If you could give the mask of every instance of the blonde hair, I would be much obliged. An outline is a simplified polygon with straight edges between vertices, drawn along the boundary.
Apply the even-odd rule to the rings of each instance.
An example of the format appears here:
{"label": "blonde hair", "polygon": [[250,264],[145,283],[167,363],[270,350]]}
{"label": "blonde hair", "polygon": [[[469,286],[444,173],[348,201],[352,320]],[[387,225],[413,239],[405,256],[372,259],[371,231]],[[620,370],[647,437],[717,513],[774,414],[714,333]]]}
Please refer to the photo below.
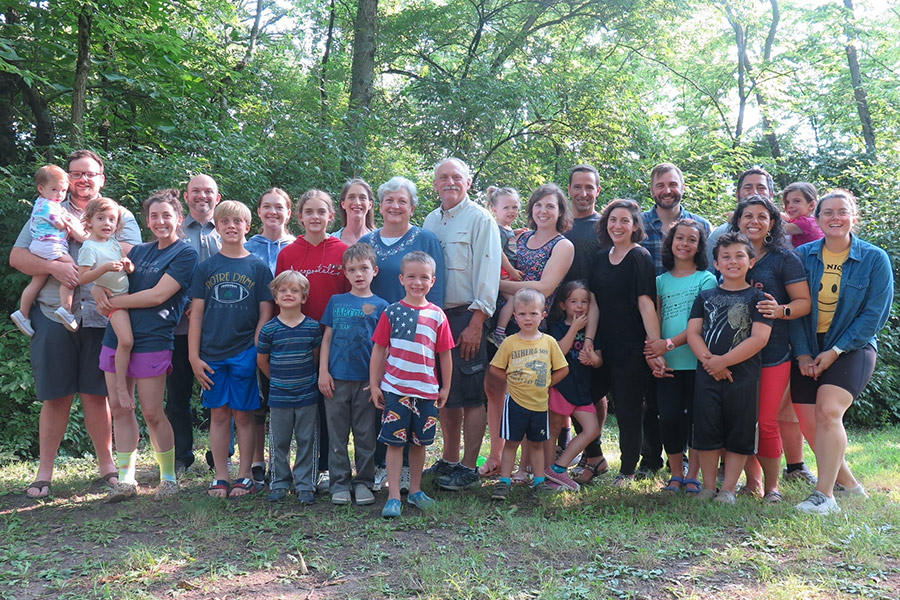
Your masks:
{"label": "blonde hair", "polygon": [[237,217],[241,218],[249,225],[252,221],[252,215],[250,209],[242,202],[231,200],[227,200],[218,204],[214,210],[214,219],[217,220],[224,217]]}
{"label": "blonde hair", "polygon": [[291,269],[279,273],[271,282],[269,287],[274,298],[281,286],[290,283],[296,283],[300,288],[303,295],[304,302],[308,299],[310,286],[308,279],[300,272]]}
{"label": "blonde hair", "polygon": [[114,212],[117,216],[116,233],[122,232],[124,225],[124,215],[125,209],[109,197],[100,197],[89,202],[85,208],[82,218],[82,222],[88,229],[91,220],[97,213],[109,211]]}
{"label": "blonde hair", "polygon": [[68,182],[68,175],[63,169],[55,165],[45,165],[38,169],[35,175],[35,182],[37,186],[43,186],[51,182],[63,181]]}

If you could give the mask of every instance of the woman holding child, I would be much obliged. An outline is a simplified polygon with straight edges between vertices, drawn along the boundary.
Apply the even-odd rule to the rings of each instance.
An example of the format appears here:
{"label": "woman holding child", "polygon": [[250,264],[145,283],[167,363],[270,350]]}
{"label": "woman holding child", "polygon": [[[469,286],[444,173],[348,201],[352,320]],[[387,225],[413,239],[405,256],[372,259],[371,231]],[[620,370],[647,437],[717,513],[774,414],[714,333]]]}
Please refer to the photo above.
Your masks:
{"label": "woman holding child", "polygon": [[790,324],[790,337],[796,361],[792,366],[790,381],[793,401],[802,430],[816,453],[818,474],[816,490],[796,507],[801,511],[822,514],[841,511],[833,495],[867,496],[863,486],[854,477],[846,461],[847,436],[842,422],[845,412],[866,386],[873,373],[877,354],[877,334],[884,326],[890,313],[893,297],[893,275],[890,261],[885,251],[858,238],[854,233],[859,211],[856,200],[850,191],[838,189],[823,196],[815,209],[815,217],[825,237],[800,247],[797,251],[806,270],[809,287],[817,293],[809,315]]}
{"label": "woman holding child", "polygon": [[139,429],[135,414],[135,401],[133,390],[136,382],[141,407],[160,470],[160,483],[155,495],[157,499],[174,495],[179,491],[175,477],[173,429],[165,415],[163,403],[166,377],[171,370],[175,328],[187,302],[190,282],[198,262],[198,253],[179,239],[180,227],[184,216],[178,190],[170,189],[154,193],[143,203],[143,216],[156,241],[134,246],[127,256],[136,267],[130,278],[129,293],[113,297],[108,289],[94,285],[91,292],[100,311],[106,314],[121,309],[129,309],[134,341],[128,372],[128,387],[132,394],[125,397],[116,391],[114,358],[117,341],[113,329],[107,326],[100,357],[100,368],[105,372],[108,388],[119,474],[119,481],[106,499],[112,503],[136,496],[137,490],[135,475]]}
{"label": "woman holding child", "polygon": [[790,248],[780,212],[770,200],[760,195],[752,195],[741,200],[731,219],[731,229],[743,233],[753,245],[756,259],[747,276],[748,283],[766,293],[766,299],[756,306],[765,318],[773,319],[773,326],[768,342],[762,351],[762,373],[760,383],[758,427],[759,427],[757,456],[748,458],[745,468],[747,482],[741,493],[762,497],[766,502],[775,503],[784,500],[778,489],[781,467],[782,441],[777,418],[783,397],[789,381],[791,351],[788,320],[804,317],[810,310],[810,291],[803,266],[795,252]]}

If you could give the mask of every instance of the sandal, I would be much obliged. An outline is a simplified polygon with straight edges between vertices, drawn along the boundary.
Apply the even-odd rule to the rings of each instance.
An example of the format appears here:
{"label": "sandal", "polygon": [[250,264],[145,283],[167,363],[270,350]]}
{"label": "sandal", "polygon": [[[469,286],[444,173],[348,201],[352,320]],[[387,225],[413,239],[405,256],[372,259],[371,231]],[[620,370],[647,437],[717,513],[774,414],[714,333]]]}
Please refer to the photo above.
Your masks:
{"label": "sandal", "polygon": [[[693,495],[699,494],[702,489],[702,485],[699,480],[695,479],[684,478],[682,484],[682,489],[685,493]],[[692,488],[687,487],[692,485]]]}
{"label": "sandal", "polygon": [[609,469],[608,463],[605,457],[602,457],[600,461],[595,464],[588,462],[586,463],[582,472],[577,481],[582,484],[590,484],[596,476],[606,473]]}
{"label": "sandal", "polygon": [[[260,491],[260,486],[251,478],[240,478],[232,486],[231,490],[228,495],[228,499],[237,499],[252,495]],[[235,490],[241,490],[246,493],[235,495],[234,493]]]}
{"label": "sandal", "polygon": [[[230,483],[226,480],[214,480],[209,486],[207,492],[210,497],[217,498],[224,498],[228,497],[231,489]],[[220,490],[224,494],[219,494]]]}
{"label": "sandal", "polygon": [[[52,493],[51,482],[44,480],[37,480],[32,483],[26,488],[25,493],[28,498],[35,499],[41,499],[51,497]],[[28,494],[28,490],[32,489],[38,490],[36,494]],[[42,494],[41,491],[46,487],[47,492]]]}
{"label": "sandal", "polygon": [[110,480],[114,478],[118,481],[118,471],[117,471],[104,474],[93,482],[97,485],[106,488],[110,490],[114,489],[116,484],[113,484]]}
{"label": "sandal", "polygon": [[[684,478],[677,476],[671,477],[666,486],[661,489],[664,491],[669,491],[675,493],[679,493],[684,485]],[[675,483],[680,485],[674,485]]]}
{"label": "sandal", "polygon": [[782,502],[785,499],[778,489],[773,489],[765,493],[763,500],[764,502],[770,504],[774,504]]}

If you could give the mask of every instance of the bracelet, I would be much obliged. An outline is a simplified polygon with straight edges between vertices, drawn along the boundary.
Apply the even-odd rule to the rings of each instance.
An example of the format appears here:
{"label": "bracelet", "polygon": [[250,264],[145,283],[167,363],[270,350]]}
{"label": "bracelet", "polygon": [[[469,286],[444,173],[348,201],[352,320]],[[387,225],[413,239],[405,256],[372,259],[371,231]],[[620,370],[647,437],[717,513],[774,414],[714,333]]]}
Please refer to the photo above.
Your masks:
{"label": "bracelet", "polygon": [[594,340],[594,338],[589,337],[585,337],[586,342],[587,341],[589,341],[593,342]]}

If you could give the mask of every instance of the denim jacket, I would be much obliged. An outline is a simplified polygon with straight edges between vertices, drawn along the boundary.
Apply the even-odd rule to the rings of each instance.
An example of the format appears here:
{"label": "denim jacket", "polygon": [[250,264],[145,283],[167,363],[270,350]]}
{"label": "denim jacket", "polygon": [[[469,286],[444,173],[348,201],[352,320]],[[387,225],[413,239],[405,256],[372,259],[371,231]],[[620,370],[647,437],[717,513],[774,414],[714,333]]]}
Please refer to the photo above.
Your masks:
{"label": "denim jacket", "polygon": [[802,318],[790,321],[790,335],[794,356],[808,355],[815,357],[821,352],[836,346],[846,351],[864,348],[868,343],[877,349],[876,335],[885,325],[891,311],[893,296],[893,274],[890,260],[884,250],[853,235],[849,256],[843,267],[838,301],[831,325],[824,338],[824,348],[819,348],[816,333],[818,318],[818,305],[816,294],[819,289],[824,269],[822,257],[823,239],[800,246],[797,251],[805,267],[813,299],[810,314]]}

